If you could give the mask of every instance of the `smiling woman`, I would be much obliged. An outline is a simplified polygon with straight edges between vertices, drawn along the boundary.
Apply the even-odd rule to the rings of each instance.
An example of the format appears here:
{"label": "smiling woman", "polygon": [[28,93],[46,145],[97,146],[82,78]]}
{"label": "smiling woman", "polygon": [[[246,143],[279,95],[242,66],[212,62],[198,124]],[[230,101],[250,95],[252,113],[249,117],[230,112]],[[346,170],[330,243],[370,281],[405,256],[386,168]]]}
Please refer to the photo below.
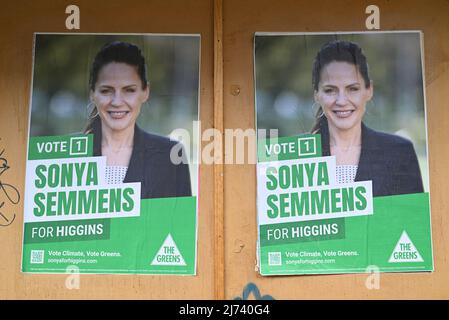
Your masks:
{"label": "smiling woman", "polygon": [[365,126],[362,121],[366,108],[366,104],[373,98],[374,88],[369,76],[367,60],[361,49],[356,43],[338,40],[328,43],[322,47],[315,57],[312,76],[315,103],[319,105],[316,117],[316,122],[312,129],[312,133],[321,133],[323,156],[335,155],[337,166],[337,180],[341,183],[369,180],[373,180],[373,196],[383,196],[387,195],[423,192],[423,185],[417,157],[412,143],[408,140],[398,136],[375,131]]}
{"label": "smiling woman", "polygon": [[139,115],[142,106],[149,98],[150,90],[146,75],[146,64],[139,48],[133,44],[122,42],[114,42],[104,46],[97,54],[92,65],[90,77],[90,99],[93,106],[85,132],[94,134],[94,156],[106,156],[106,182],[113,184],[127,182],[141,182],[141,198],[154,198],[184,196],[191,196],[190,175],[185,153],[183,148],[176,148],[181,151],[177,155],[184,160],[177,164],[171,161],[170,154],[172,149],[178,142],[159,136],[145,132],[136,125],[136,121]]}

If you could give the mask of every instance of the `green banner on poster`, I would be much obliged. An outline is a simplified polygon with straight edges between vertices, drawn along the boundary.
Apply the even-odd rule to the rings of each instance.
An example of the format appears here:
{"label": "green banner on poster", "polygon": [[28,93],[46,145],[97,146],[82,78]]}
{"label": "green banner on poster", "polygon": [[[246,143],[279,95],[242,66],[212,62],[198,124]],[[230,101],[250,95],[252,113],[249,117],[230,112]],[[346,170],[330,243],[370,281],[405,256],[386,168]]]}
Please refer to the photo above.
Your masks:
{"label": "green banner on poster", "polygon": [[[374,265],[384,272],[419,271],[429,271],[433,269],[433,261],[430,234],[429,193],[422,193],[372,197],[372,181],[361,181],[343,184],[336,181],[336,168],[335,157],[319,157],[292,160],[289,156],[285,155],[290,160],[259,162],[257,167],[258,173],[258,219],[259,225],[260,269],[261,275],[303,274],[354,273],[366,272],[367,268]],[[260,144],[265,146],[267,141]]]}

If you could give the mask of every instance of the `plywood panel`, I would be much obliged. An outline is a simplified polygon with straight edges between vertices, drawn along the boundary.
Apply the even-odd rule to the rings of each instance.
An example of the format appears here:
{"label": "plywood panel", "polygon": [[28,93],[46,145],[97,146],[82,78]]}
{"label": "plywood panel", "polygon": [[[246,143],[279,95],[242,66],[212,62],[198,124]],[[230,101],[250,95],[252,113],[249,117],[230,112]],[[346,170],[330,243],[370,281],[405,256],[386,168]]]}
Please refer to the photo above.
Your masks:
{"label": "plywood panel", "polygon": [[[209,259],[213,254],[213,246],[199,245],[197,276],[193,277],[187,276],[81,275],[80,290],[68,290],[65,286],[66,275],[36,275],[20,273],[22,230],[23,220],[22,215],[23,201],[16,206],[9,206],[1,210],[10,218],[15,213],[16,219],[9,227],[0,227],[0,299],[115,299],[119,298],[146,299],[213,299],[213,260]],[[65,25],[67,1],[20,1],[4,2],[0,14],[0,151],[5,149],[3,156],[7,158],[10,169],[0,177],[2,182],[17,186],[23,198],[24,191],[26,144],[28,129],[28,109],[31,74],[31,65],[33,32],[66,32]],[[213,4],[210,0],[169,1],[93,1],[81,0],[76,2],[81,11],[81,30],[75,32],[94,33],[102,32],[115,33],[201,33],[201,77],[200,114],[203,130],[213,126]],[[198,240],[200,244],[213,243],[213,196],[200,197]],[[213,166],[200,166],[201,190],[213,190]]]}
{"label": "plywood panel", "polygon": [[[254,165],[225,165],[225,281],[227,298],[240,297],[247,282],[254,282],[264,294],[269,294],[276,298],[302,299],[313,298],[449,298],[447,262],[449,254],[447,246],[449,200],[445,195],[447,188],[445,178],[449,173],[449,167],[444,164],[449,155],[449,148],[445,142],[449,137],[449,94],[446,89],[449,84],[449,2],[441,0],[426,4],[419,1],[377,1],[381,11],[381,26],[383,30],[420,29],[424,31],[429,135],[431,198],[435,264],[435,272],[431,274],[382,274],[380,290],[367,290],[365,286],[366,275],[295,276],[263,278],[255,270],[256,216],[255,199],[256,182]],[[64,284],[66,275],[25,275],[20,273],[23,203],[7,211],[9,220],[16,213],[16,220],[8,227],[0,227],[0,298],[147,298],[214,298],[214,270],[213,252],[214,167],[201,165],[200,169],[202,196],[200,200],[199,225],[198,277],[152,276],[82,275],[80,290],[67,290]],[[229,128],[254,128],[254,101],[252,48],[253,32],[260,31],[356,31],[364,29],[366,3],[355,1],[249,1],[224,0],[224,127]],[[31,2],[22,0],[3,4],[0,14],[0,98],[0,151],[4,149],[10,168],[0,179],[5,182],[15,185],[23,196],[29,94],[31,74],[32,32],[65,32],[65,1],[47,1]],[[126,6],[120,1],[78,1],[81,11],[81,32],[133,32],[202,33],[201,91],[201,111],[202,129],[212,127],[214,122],[213,105],[213,2],[203,0],[167,1],[130,1]],[[230,90],[233,84],[240,88],[240,94]]]}
{"label": "plywood panel", "polygon": [[[365,286],[367,274],[305,276],[262,277],[255,271],[256,255],[256,171],[254,165],[229,165],[225,167],[225,269],[226,297],[231,298],[242,295],[243,288],[251,281],[257,285],[262,295],[268,294],[278,299],[314,299],[353,298],[357,299],[430,298],[449,298],[448,240],[449,228],[449,200],[446,194],[449,190],[447,179],[449,172],[447,161],[449,154],[449,122],[449,83],[449,42],[447,38],[449,30],[449,3],[445,1],[380,1],[375,2],[381,9],[381,30],[420,30],[424,31],[428,127],[432,224],[435,269],[435,273],[407,274],[381,274],[380,290],[368,290]],[[251,0],[247,1],[227,0],[224,4],[224,115],[226,128],[255,128],[253,72],[253,36],[255,31],[276,32],[365,31],[365,9],[370,3],[365,1],[295,0],[272,1],[266,0]],[[231,86],[240,86],[240,94],[234,96],[231,92]]]}

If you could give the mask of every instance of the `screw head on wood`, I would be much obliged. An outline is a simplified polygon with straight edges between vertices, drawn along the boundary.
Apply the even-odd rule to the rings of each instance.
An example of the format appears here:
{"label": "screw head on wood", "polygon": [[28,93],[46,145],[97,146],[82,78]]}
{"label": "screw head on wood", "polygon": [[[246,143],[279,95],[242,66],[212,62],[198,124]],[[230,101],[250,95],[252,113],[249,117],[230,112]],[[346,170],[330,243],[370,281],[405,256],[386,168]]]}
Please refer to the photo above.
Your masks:
{"label": "screw head on wood", "polygon": [[231,85],[230,93],[234,96],[236,96],[240,94],[240,86],[236,85]]}

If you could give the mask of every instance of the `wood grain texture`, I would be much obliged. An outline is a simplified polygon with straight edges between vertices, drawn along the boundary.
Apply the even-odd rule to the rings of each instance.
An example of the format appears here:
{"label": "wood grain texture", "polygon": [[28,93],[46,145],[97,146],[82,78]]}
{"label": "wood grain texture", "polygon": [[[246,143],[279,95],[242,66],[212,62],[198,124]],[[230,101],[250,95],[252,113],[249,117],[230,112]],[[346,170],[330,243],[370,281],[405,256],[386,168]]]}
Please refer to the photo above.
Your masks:
{"label": "wood grain texture", "polygon": [[[428,2],[416,0],[379,0],[374,3],[379,6],[381,13],[381,30],[420,30],[424,32],[425,67],[427,102],[428,136],[433,246],[435,273],[386,273],[381,275],[380,290],[368,290],[365,286],[367,274],[262,277],[255,271],[256,257],[256,170],[254,165],[234,165],[225,167],[225,263],[226,298],[241,296],[246,283],[253,282],[258,286],[262,295],[268,294],[277,299],[393,299],[397,298],[412,299],[449,298],[448,240],[449,228],[449,200],[446,194],[449,190],[447,179],[449,172],[447,161],[449,154],[449,90],[449,42],[447,38],[449,31],[449,2],[444,0]],[[236,97],[225,90],[224,99],[226,128],[255,128],[253,66],[253,32],[312,32],[365,31],[365,7],[372,3],[367,1],[293,0],[274,1],[264,0],[226,0],[224,4],[224,88],[237,84],[242,90]]]}
{"label": "wood grain texture", "polygon": [[[23,201],[16,208],[17,218],[11,226],[0,228],[0,299],[210,299],[214,298],[213,283],[214,267],[212,259],[213,249],[213,241],[213,197],[204,196],[199,197],[198,249],[197,276],[100,275],[81,275],[80,290],[69,290],[65,288],[66,275],[42,275],[24,274],[20,272],[22,244],[23,212]],[[52,1],[48,0],[34,1],[19,0],[11,2],[2,2],[2,9],[0,13],[0,139],[0,151],[4,148],[10,169],[2,176],[2,180],[18,187],[23,199],[25,174],[26,142],[27,142],[33,36],[33,32],[67,32],[65,25],[67,1]],[[200,114],[203,130],[212,127],[213,123],[213,5],[211,0],[163,1],[132,0],[127,2],[106,0],[91,1],[81,0],[76,2],[81,12],[81,30],[74,32],[93,33],[201,33],[201,63]],[[213,190],[213,166],[200,165],[200,182],[202,190]]]}

